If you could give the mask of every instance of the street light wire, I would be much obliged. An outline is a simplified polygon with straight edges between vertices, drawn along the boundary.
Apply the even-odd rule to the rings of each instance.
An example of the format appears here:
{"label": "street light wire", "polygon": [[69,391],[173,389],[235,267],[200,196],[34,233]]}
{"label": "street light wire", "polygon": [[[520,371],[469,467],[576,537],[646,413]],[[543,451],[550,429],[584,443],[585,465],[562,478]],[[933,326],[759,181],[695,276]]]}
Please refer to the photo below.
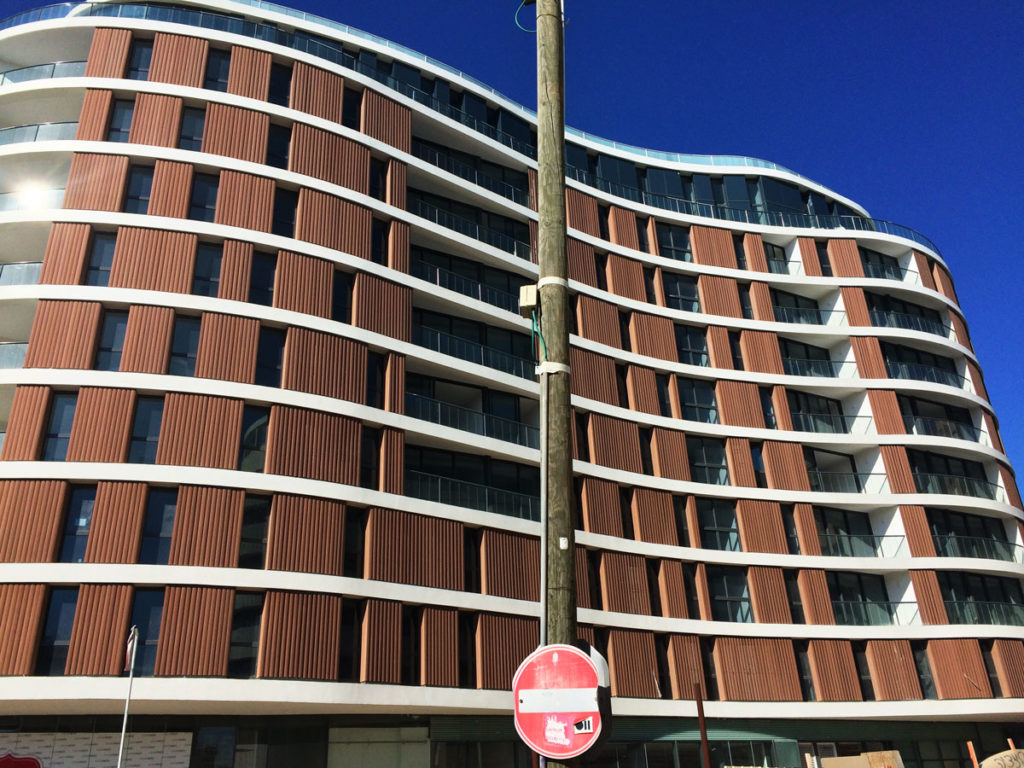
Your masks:
{"label": "street light wire", "polygon": [[533,29],[528,29],[523,26],[519,21],[519,15],[521,11],[526,5],[526,0],[521,0],[521,2],[515,13],[514,19],[516,24],[519,29],[523,31],[528,33],[535,34],[537,30]]}

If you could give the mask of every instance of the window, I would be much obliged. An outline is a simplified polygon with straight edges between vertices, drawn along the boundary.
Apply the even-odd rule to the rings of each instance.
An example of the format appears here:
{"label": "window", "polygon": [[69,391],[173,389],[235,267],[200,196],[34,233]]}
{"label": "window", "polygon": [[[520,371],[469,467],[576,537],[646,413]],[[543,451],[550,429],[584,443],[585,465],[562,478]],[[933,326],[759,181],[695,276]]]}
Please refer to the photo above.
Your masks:
{"label": "window", "polygon": [[789,274],[788,262],[785,251],[782,247],[766,241],[763,244],[769,272],[780,274]]}
{"label": "window", "polygon": [[877,553],[869,513],[836,508],[814,506],[814,517],[823,556],[848,556],[875,557]]}
{"label": "window", "polygon": [[826,242],[816,241],[815,246],[818,262],[823,276],[831,276],[833,275]]}
{"label": "window", "polygon": [[281,377],[283,356],[286,334],[284,330],[267,326],[260,326],[258,340],[255,377],[254,383],[261,386],[276,387],[281,386]]}
{"label": "window", "polygon": [[659,254],[664,257],[687,262],[692,262],[692,255],[689,234],[689,228],[657,222],[656,226]]}
{"label": "window", "polygon": [[875,693],[866,651],[866,641],[853,641],[852,646],[853,654],[858,675],[860,691],[864,701],[875,701]]}
{"label": "window", "polygon": [[648,475],[654,475],[653,459],[651,447],[653,430],[650,428],[640,427],[638,431],[639,433],[639,444],[641,456],[642,472]]}
{"label": "window", "polygon": [[183,316],[176,316],[174,322],[168,369],[168,375],[194,376],[200,332],[200,322],[199,318]]}
{"label": "window", "polygon": [[745,569],[741,567],[723,566],[709,566],[706,569],[711,608],[712,620],[749,623],[754,621]]}
{"label": "window", "polygon": [[388,222],[376,218],[372,220],[371,237],[371,261],[381,265],[387,266],[388,260],[388,248],[389,232],[390,226]]}
{"label": "window", "polygon": [[230,51],[210,48],[208,52],[203,87],[206,89],[227,92],[230,62]]}
{"label": "window", "polygon": [[789,554],[801,554],[801,551],[793,504],[781,504],[781,510],[787,542],[787,550]]}
{"label": "window", "polygon": [[845,625],[887,625],[893,622],[884,576],[854,572],[836,571],[826,571],[826,580],[835,618],[836,624]]}
{"label": "window", "polygon": [[705,335],[705,329],[692,326],[678,324],[674,326],[677,351],[680,362],[691,365],[708,366],[709,362],[708,350]]}
{"label": "window", "polygon": [[751,441],[750,446],[751,459],[755,477],[756,487],[763,488],[767,488],[768,486],[765,467],[763,459],[763,443]]}
{"label": "window", "polygon": [[388,359],[387,354],[376,352],[369,352],[367,358],[367,373],[366,404],[371,407],[378,408],[384,408],[387,363]]}
{"label": "window", "polygon": [[261,569],[265,567],[266,548],[269,519],[271,508],[271,497],[252,494],[245,494],[244,506],[238,564],[238,568]]}
{"label": "window", "polygon": [[618,312],[619,319],[620,345],[623,350],[627,351],[631,351],[632,347],[630,329],[630,312]]}
{"label": "window", "polygon": [[817,301],[800,295],[777,289],[771,289],[770,291],[775,319],[780,322],[811,324],[822,324],[824,320]]}
{"label": "window", "polygon": [[111,269],[116,240],[116,233],[93,232],[85,278],[85,284],[92,286],[107,286],[109,282],[109,274]]}
{"label": "window", "polygon": [[732,361],[734,370],[745,371],[742,351],[741,338],[741,333],[738,331],[728,331],[728,337],[730,348]]}
{"label": "window", "polygon": [[96,490],[95,486],[72,486],[67,507],[59,557],[59,562],[68,563],[81,563],[84,559],[93,510],[95,502]]}
{"label": "window", "polygon": [[663,272],[663,278],[666,306],[683,311],[700,312],[701,308],[696,278],[671,272]]}
{"label": "window", "polygon": [[744,236],[740,234],[734,234],[732,237],[734,253],[738,268],[744,270],[748,269],[744,241]]}
{"label": "window", "polygon": [[864,293],[872,324],[878,326],[902,328],[927,332],[942,336],[948,336],[950,330],[939,311],[902,300],[894,296],[869,292]]}
{"label": "window", "polygon": [[637,216],[635,218],[638,243],[639,250],[646,253],[650,252],[648,234],[648,219]]}
{"label": "window", "polygon": [[349,273],[336,269],[333,274],[331,319],[341,323],[351,323],[351,302],[353,283],[353,276]]}
{"label": "window", "polygon": [[128,461],[134,463],[155,463],[163,410],[163,397],[139,397],[136,401],[136,405],[128,456]]}
{"label": "window", "polygon": [[382,160],[372,156],[370,160],[369,179],[369,195],[378,200],[385,201],[387,190],[387,178],[388,164],[386,160]]}
{"label": "window", "polygon": [[677,375],[676,379],[682,418],[686,420],[708,423],[719,423],[714,382],[701,379],[691,379]]}
{"label": "window", "polygon": [[897,397],[907,433],[932,435],[979,441],[981,432],[974,426],[974,420],[970,410],[953,405],[900,394]]}
{"label": "window", "polygon": [[816,701],[816,697],[810,663],[808,649],[808,641],[794,641],[794,647],[803,701]]}
{"label": "window", "polygon": [[50,414],[43,444],[42,461],[64,461],[66,457],[77,400],[77,393],[53,393],[50,406]]}
{"label": "window", "polygon": [[215,211],[218,193],[219,179],[217,174],[196,173],[193,178],[192,189],[188,213],[188,218],[192,220],[213,222],[215,218]]}
{"label": "window", "polygon": [[362,92],[346,87],[343,94],[342,115],[342,125],[352,130],[359,131],[361,127],[361,116]]}
{"label": "window", "polygon": [[362,578],[364,573],[364,548],[367,519],[366,509],[347,505],[345,510],[344,519],[343,548],[343,570],[342,575],[354,578]]}
{"label": "window", "polygon": [[269,409],[261,406],[244,406],[239,456],[239,470],[244,471],[262,472],[264,468],[266,450],[267,432],[269,420]]}
{"label": "window", "polygon": [[125,76],[128,79],[139,80],[147,80],[149,71],[153,48],[153,40],[148,40],[134,39],[131,44],[128,57],[127,70]]}
{"label": "window", "polygon": [[981,646],[982,655],[993,696],[995,698],[999,698],[1004,695],[993,655],[994,640],[988,641],[982,641]]}
{"label": "window", "polygon": [[255,676],[262,615],[263,611],[264,596],[260,593],[236,591],[234,600],[227,677],[232,678],[250,678]]}
{"label": "window", "polygon": [[714,647],[715,639],[711,637],[700,637],[699,641],[701,656],[701,663],[706,689],[706,696],[707,700],[714,701],[719,699],[719,695],[717,681],[717,671],[714,659]]}
{"label": "window", "polygon": [[123,211],[127,213],[140,214],[147,214],[148,210],[154,171],[152,167],[134,166],[129,167]]}
{"label": "window", "polygon": [[164,589],[145,589],[135,588],[130,625],[138,628],[138,637],[135,655],[135,675],[152,675],[154,672],[164,599]]}
{"label": "window", "polygon": [[887,373],[890,378],[920,380],[956,387],[962,387],[962,379],[959,373],[957,364],[954,360],[919,349],[882,341],[880,347],[886,365]]}
{"label": "window", "polygon": [[995,498],[996,486],[989,482],[985,468],[982,463],[961,458],[911,449],[907,451],[912,476],[913,475],[918,493],[941,493],[972,496],[991,499]]}
{"label": "window", "polygon": [[595,252],[594,256],[595,262],[595,267],[596,287],[603,291],[608,291],[607,278],[607,254]]}
{"label": "window", "polygon": [[197,248],[191,292],[195,295],[209,296],[214,297],[218,296],[222,259],[222,246],[218,244],[200,243]]}
{"label": "window", "polygon": [[919,681],[924,699],[937,699],[937,694],[931,667],[927,653],[927,641],[912,641],[911,646]]}
{"label": "window", "polygon": [[659,406],[659,412],[661,416],[668,417],[673,417],[671,405],[670,390],[669,392],[670,379],[669,375],[659,373],[655,375],[655,380]]}
{"label": "window", "polygon": [[729,476],[726,460],[724,440],[719,439],[693,436],[687,436],[686,441],[692,481],[720,485],[729,485]]}
{"label": "window", "polygon": [[772,387],[759,387],[758,390],[762,414],[766,428],[771,429],[778,429],[773,400],[773,391]]}
{"label": "window", "polygon": [[145,512],[138,563],[164,565],[168,563],[178,495],[177,489],[150,487]]}
{"label": "window", "polygon": [[272,63],[270,72],[268,100],[270,103],[286,107],[289,107],[292,76],[292,70],[290,66],[278,63]]}
{"label": "window", "polygon": [[381,429],[363,425],[361,431],[360,468],[360,486],[372,490],[378,490],[380,486],[380,467]]}
{"label": "window", "polygon": [[779,336],[778,341],[785,372],[790,375],[833,377],[835,374],[829,350]]}
{"label": "window", "polygon": [[[345,682],[358,682],[360,678],[360,672],[362,641],[362,629],[365,610],[365,601],[354,599],[342,600],[341,615],[341,623],[339,643],[339,680]],[[461,640],[460,632],[458,655],[460,661],[465,664],[464,649]],[[461,620],[465,614],[459,613],[461,631]]]}
{"label": "window", "polygon": [[810,393],[787,388],[787,398],[794,430],[823,433],[848,433],[847,422],[844,415],[842,402]]}
{"label": "window", "polygon": [[589,446],[589,414],[576,412],[575,417],[576,441],[578,455],[580,460],[588,462],[591,460]]}
{"label": "window", "polygon": [[99,341],[94,368],[98,370],[109,371],[115,371],[119,370],[128,318],[128,312],[118,311],[105,311],[99,335]]}
{"label": "window", "polygon": [[298,201],[298,191],[276,187],[273,206],[272,226],[271,230],[273,234],[289,238],[294,236],[295,226],[295,218]]}
{"label": "window", "polygon": [[1012,561],[1016,558],[1016,547],[1008,541],[1006,530],[1000,519],[936,508],[927,508],[926,513],[936,551],[939,556],[979,557]]}
{"label": "window", "polygon": [[117,99],[112,104],[107,130],[106,141],[124,143],[129,141],[130,128],[133,115],[134,101]]}
{"label": "window", "polygon": [[648,303],[657,304],[657,293],[655,287],[655,276],[654,269],[649,267],[643,267],[643,272],[645,299]]}
{"label": "window", "polygon": [[34,674],[38,676],[55,676],[64,674],[78,595],[78,588],[51,588],[44,626],[36,659]]}
{"label": "window", "polygon": [[701,543],[703,548],[727,551],[742,551],[735,508],[735,502],[723,499],[697,498],[695,502],[698,521],[701,527]]}
{"label": "window", "polygon": [[839,452],[804,445],[803,450],[805,465],[811,490],[819,492],[858,493],[863,491],[862,479],[856,468],[856,464],[853,457]]}
{"label": "window", "polygon": [[858,247],[865,276],[871,278],[877,278],[897,280],[903,280],[902,271],[896,258],[862,247]]}
{"label": "window", "polygon": [[752,319],[754,318],[750,294],[750,285],[742,283],[737,285],[742,317],[746,319]]}
{"label": "window", "polygon": [[1019,623],[1019,617],[1024,614],[1024,591],[1018,578],[986,575],[960,571],[938,571],[939,589],[946,606],[950,624],[1000,624]]}
{"label": "window", "polygon": [[421,681],[420,637],[422,629],[422,608],[414,605],[402,605],[400,616],[400,635],[399,646],[401,650],[400,659],[400,684],[405,685],[419,685]]}
{"label": "window", "polygon": [[625,364],[616,364],[615,367],[618,401],[618,405],[623,408],[630,408],[629,397],[628,393],[627,368]]}
{"label": "window", "polygon": [[288,169],[290,152],[291,130],[290,126],[271,124],[268,131],[267,165],[283,169]]}
{"label": "window", "polygon": [[785,587],[791,615],[792,622],[795,624],[804,624],[805,620],[798,580],[798,571],[784,568],[783,572]]}
{"label": "window", "polygon": [[275,276],[277,263],[276,255],[257,251],[253,253],[251,264],[248,299],[250,303],[272,307]]}
{"label": "window", "polygon": [[200,151],[201,149],[205,123],[205,109],[187,107],[182,110],[182,114],[178,144],[178,149]]}

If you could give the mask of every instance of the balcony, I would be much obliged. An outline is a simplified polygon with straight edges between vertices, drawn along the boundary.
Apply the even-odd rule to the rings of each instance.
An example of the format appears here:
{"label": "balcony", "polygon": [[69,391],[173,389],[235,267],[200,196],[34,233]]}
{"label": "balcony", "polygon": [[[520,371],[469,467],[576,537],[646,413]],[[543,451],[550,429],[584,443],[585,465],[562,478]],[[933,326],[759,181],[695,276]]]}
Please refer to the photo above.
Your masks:
{"label": "balcony", "polygon": [[9,285],[33,285],[38,284],[41,271],[42,262],[22,262],[20,263],[14,263],[0,264],[0,286]]}
{"label": "balcony", "polygon": [[540,501],[538,496],[523,494],[456,479],[429,474],[408,469],[405,474],[405,492],[407,496],[440,503],[485,511],[528,520],[540,521]]}
{"label": "balcony", "polygon": [[885,473],[870,473],[821,471],[808,468],[807,472],[811,491],[816,492],[841,493],[884,493],[888,486]]}
{"label": "balcony", "polygon": [[486,174],[446,153],[441,152],[414,140],[412,150],[414,155],[427,162],[475,185],[479,186],[524,206],[529,206],[529,198],[528,193],[502,180]]}
{"label": "balcony", "polygon": [[830,313],[819,309],[794,307],[773,306],[774,319],[778,322],[801,324],[823,325],[827,324]]}
{"label": "balcony", "polygon": [[86,61],[65,61],[37,65],[9,70],[0,73],[0,86],[43,79],[66,77],[84,77]]}
{"label": "balcony", "polygon": [[534,362],[496,349],[443,332],[420,326],[413,326],[413,342],[428,349],[466,361],[489,367],[500,371],[531,380],[535,379]]}
{"label": "balcony", "polygon": [[888,377],[895,379],[913,380],[930,382],[958,388],[963,388],[963,378],[957,373],[947,369],[922,364],[891,360],[885,360]]}
{"label": "balcony", "polygon": [[529,244],[515,239],[505,233],[483,226],[472,220],[441,209],[420,199],[412,198],[409,202],[409,212],[441,226],[509,253],[525,260],[531,260],[531,248]]}
{"label": "balcony", "polygon": [[865,277],[871,278],[886,279],[902,281],[906,272],[898,267],[885,264],[879,264],[866,261],[862,261],[863,270]]}
{"label": "balcony", "polygon": [[937,555],[941,557],[964,557],[999,560],[1024,565],[1024,547],[1005,541],[1001,541],[996,539],[949,534],[944,536],[933,536],[933,541]]}
{"label": "balcony", "polygon": [[783,361],[783,367],[786,374],[790,375],[820,377],[839,377],[842,372],[842,364],[830,360],[791,358],[785,357]]}
{"label": "balcony", "polygon": [[836,625],[873,626],[911,625],[919,623],[917,606],[912,603],[888,602],[848,601],[837,601],[833,600],[832,605]]}
{"label": "balcony", "polygon": [[794,431],[799,431],[830,434],[866,434],[872,422],[872,418],[868,416],[848,416],[832,413],[791,412],[791,419]]}
{"label": "balcony", "polygon": [[71,140],[75,138],[78,122],[52,122],[11,127],[0,129],[0,146],[12,144],[40,141],[48,141]]}
{"label": "balcony", "polygon": [[1024,605],[1009,603],[969,600],[946,600],[945,605],[950,624],[975,624],[1024,626]]}
{"label": "balcony", "polygon": [[406,415],[437,424],[537,449],[539,445],[539,430],[526,424],[502,418],[435,399],[412,393],[407,393],[405,403]]}
{"label": "balcony", "polygon": [[951,438],[977,442],[982,442],[982,432],[971,424],[949,419],[927,417],[904,414],[903,419],[908,434],[912,434]]}
{"label": "balcony", "polygon": [[417,259],[410,262],[410,272],[413,276],[438,286],[484,302],[502,309],[518,314],[519,309],[518,296],[484,284],[472,279],[433,265]]}
{"label": "balcony", "polygon": [[840,557],[875,557],[892,558],[902,555],[906,537],[897,535],[893,536],[883,536],[852,534],[836,534],[820,533],[819,538],[822,555]]}
{"label": "balcony", "polygon": [[916,315],[894,312],[885,312],[873,309],[868,312],[873,326],[880,327],[898,328],[902,329],[920,331],[948,338],[950,334],[951,328],[931,319]]}
{"label": "balcony", "polygon": [[28,345],[26,342],[0,342],[0,369],[15,369],[23,367]]}
{"label": "balcony", "polygon": [[943,494],[974,497],[995,500],[1000,497],[999,486],[984,480],[965,476],[912,471],[918,493]]}

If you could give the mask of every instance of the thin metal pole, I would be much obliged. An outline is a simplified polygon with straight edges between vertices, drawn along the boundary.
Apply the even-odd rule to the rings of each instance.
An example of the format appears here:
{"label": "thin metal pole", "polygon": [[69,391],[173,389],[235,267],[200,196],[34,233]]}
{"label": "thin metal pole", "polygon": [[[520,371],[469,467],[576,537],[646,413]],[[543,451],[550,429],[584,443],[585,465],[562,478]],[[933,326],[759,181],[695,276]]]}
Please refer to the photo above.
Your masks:
{"label": "thin metal pole", "polygon": [[129,635],[129,641],[131,644],[131,652],[129,666],[129,679],[128,690],[125,704],[117,763],[117,768],[121,768],[125,741],[129,707],[133,683],[138,641],[138,631],[137,626],[132,625]]}

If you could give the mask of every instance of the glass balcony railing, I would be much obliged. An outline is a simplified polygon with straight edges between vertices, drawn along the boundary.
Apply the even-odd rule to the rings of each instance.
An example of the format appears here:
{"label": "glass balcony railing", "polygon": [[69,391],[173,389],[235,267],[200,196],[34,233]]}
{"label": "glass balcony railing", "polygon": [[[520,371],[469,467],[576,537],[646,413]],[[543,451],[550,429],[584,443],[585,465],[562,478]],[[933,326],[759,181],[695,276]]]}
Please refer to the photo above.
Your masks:
{"label": "glass balcony railing", "polygon": [[539,429],[526,424],[502,418],[435,399],[407,392],[405,401],[406,415],[419,419],[465,431],[533,448],[539,448]]}
{"label": "glass balcony railing", "polygon": [[413,340],[416,344],[440,353],[482,365],[514,375],[532,380],[535,376],[534,370],[535,366],[533,361],[518,357],[496,349],[446,333],[420,326],[413,326]]}
{"label": "glass balcony railing", "polygon": [[409,212],[441,226],[509,253],[526,260],[531,259],[531,248],[529,244],[518,240],[500,231],[483,226],[472,220],[444,210],[422,200],[413,198],[409,202]]}
{"label": "glass balcony railing", "polygon": [[933,540],[937,555],[941,557],[963,557],[1000,560],[1024,565],[1024,547],[1005,541],[989,538],[965,536],[950,534],[945,536],[933,535]]}
{"label": "glass balcony railing", "polygon": [[419,260],[413,260],[410,264],[410,272],[413,276],[438,286],[484,302],[502,309],[518,314],[519,308],[518,296],[496,288],[486,285],[467,277]]}
{"label": "glass balcony railing", "polygon": [[0,73],[0,86],[42,79],[65,77],[84,77],[86,61],[64,61],[36,65],[8,70]]}
{"label": "glass balcony railing", "polygon": [[905,313],[875,311],[870,309],[869,314],[873,326],[895,328],[920,331],[945,337],[949,336],[951,331],[950,327],[932,319]]}
{"label": "glass balcony railing", "polygon": [[773,306],[773,314],[777,322],[804,324],[823,325],[827,324],[830,313],[818,309],[806,308],[777,306]]}
{"label": "glass balcony railing", "polygon": [[888,377],[895,379],[915,380],[947,385],[958,388],[963,388],[963,379],[958,373],[939,367],[893,360],[885,360]]}
{"label": "glass balcony railing", "polygon": [[999,485],[981,479],[964,476],[913,471],[913,475],[918,493],[945,494],[963,496],[969,496],[994,500],[998,499],[1000,495]]}
{"label": "glass balcony railing", "polygon": [[432,147],[413,141],[412,153],[421,159],[464,180],[493,192],[526,207],[529,203],[529,197],[528,192],[483,172],[474,167]]}
{"label": "glass balcony railing", "polygon": [[15,369],[23,367],[28,345],[26,342],[2,342],[0,345],[0,369]]}
{"label": "glass balcony railing", "polygon": [[786,374],[791,375],[821,377],[839,377],[842,373],[842,364],[830,360],[790,358],[783,357],[783,366]]}
{"label": "glass balcony railing", "polygon": [[904,414],[903,419],[908,434],[914,434],[952,438],[976,442],[982,442],[982,431],[971,424],[953,420],[927,417]]}
{"label": "glass balcony railing", "polygon": [[71,140],[75,138],[78,122],[50,122],[46,123],[17,126],[0,129],[0,146],[19,143],[46,141]]}
{"label": "glass balcony railing", "polygon": [[866,434],[872,423],[872,418],[868,416],[846,416],[841,414],[825,413],[791,412],[791,419],[794,431],[800,431],[831,434]]}
{"label": "glass balcony railing", "polygon": [[883,536],[852,534],[837,534],[819,533],[819,538],[822,554],[826,556],[849,557],[878,557],[891,558],[901,556],[905,545],[905,537],[897,535],[891,536]]}
{"label": "glass balcony railing", "polygon": [[807,472],[811,491],[817,492],[840,493],[884,493],[888,486],[885,473],[866,473],[822,471],[808,469]]}
{"label": "glass balcony railing", "polygon": [[878,264],[866,261],[862,261],[862,266],[865,277],[871,278],[903,281],[906,271],[897,266],[893,266],[886,264]]}
{"label": "glass balcony railing", "polygon": [[836,625],[875,626],[897,625],[918,624],[918,616],[917,607],[911,603],[862,601],[839,601],[833,600],[832,604]]}
{"label": "glass balcony railing", "polygon": [[22,262],[20,263],[12,263],[0,264],[0,286],[9,285],[31,285],[38,284],[41,271],[42,262]]}
{"label": "glass balcony railing", "polygon": [[405,493],[409,496],[425,500],[485,511],[528,520],[540,521],[540,501],[538,496],[508,491],[470,482],[425,473],[408,469],[405,474]]}
{"label": "glass balcony railing", "polygon": [[950,624],[976,624],[1024,626],[1024,605],[1018,604],[986,601],[964,600],[946,600],[945,605]]}

